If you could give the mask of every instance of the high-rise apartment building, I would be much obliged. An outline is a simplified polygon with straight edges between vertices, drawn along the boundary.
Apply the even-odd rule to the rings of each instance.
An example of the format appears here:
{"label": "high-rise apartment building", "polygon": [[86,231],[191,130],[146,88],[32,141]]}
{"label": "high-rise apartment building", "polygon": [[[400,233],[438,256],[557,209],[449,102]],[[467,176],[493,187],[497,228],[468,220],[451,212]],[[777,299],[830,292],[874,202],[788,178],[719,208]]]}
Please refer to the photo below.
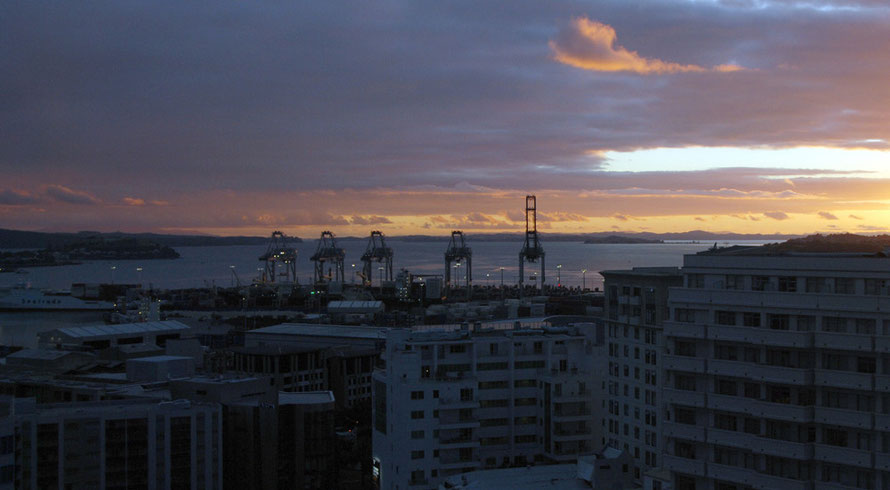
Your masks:
{"label": "high-rise apartment building", "polygon": [[635,460],[634,479],[640,482],[642,473],[659,465],[664,443],[661,431],[663,409],[660,386],[663,378],[660,369],[664,349],[663,322],[669,317],[668,300],[668,288],[682,285],[682,277],[677,267],[641,267],[630,270],[601,271],[604,278],[606,337],[608,352],[607,402],[603,444],[627,451]]}
{"label": "high-rise apartment building", "polygon": [[662,360],[666,374],[664,435],[667,439],[664,466],[672,472],[676,490],[695,490],[890,488],[890,264],[890,259],[882,254],[775,254],[759,248],[732,247],[685,256],[683,269],[684,286],[670,290],[671,320],[665,324],[668,354]]}
{"label": "high-rise apartment building", "polygon": [[601,448],[602,374],[605,370],[605,354],[594,324],[558,328],[498,330],[425,331],[393,330],[386,336],[385,369],[375,371],[373,378],[373,453],[375,474],[381,489],[434,488],[448,476],[481,468],[494,468],[545,462],[573,462],[579,454],[593,453]]}

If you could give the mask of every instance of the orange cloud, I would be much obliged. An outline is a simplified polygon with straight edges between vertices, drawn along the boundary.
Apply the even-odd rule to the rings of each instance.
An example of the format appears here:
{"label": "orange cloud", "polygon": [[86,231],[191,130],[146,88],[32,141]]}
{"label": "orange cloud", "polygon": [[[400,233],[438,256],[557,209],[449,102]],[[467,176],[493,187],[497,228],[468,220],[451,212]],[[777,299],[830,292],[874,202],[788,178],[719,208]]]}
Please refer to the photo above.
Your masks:
{"label": "orange cloud", "polygon": [[696,65],[687,65],[642,57],[637,52],[628,50],[620,45],[616,45],[617,33],[611,26],[583,17],[573,19],[569,30],[563,32],[558,41],[549,41],[549,46],[553,50],[555,59],[562,63],[587,70],[612,72],[629,71],[642,74],[715,71],[720,72],[729,72],[743,70],[740,66],[728,64],[708,68]]}
{"label": "orange cloud", "polygon": [[145,200],[140,198],[125,197],[124,196],[123,201],[126,205],[133,206],[143,206],[146,204]]}

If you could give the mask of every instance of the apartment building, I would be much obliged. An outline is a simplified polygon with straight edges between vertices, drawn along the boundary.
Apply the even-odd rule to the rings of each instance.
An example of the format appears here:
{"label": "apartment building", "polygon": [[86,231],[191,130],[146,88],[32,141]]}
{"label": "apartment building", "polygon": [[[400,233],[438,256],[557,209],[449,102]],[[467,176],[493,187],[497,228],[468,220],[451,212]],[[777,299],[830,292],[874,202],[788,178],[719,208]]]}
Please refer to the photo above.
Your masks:
{"label": "apartment building", "polygon": [[663,464],[672,472],[676,490],[695,490],[890,488],[890,295],[890,259],[882,254],[772,253],[759,247],[734,247],[685,256],[682,270],[684,286],[670,289],[671,318],[664,326],[668,353],[662,360],[667,379],[664,390],[666,453]]}
{"label": "apartment building", "polygon": [[603,444],[625,451],[633,456],[635,464],[633,475],[635,481],[641,482],[643,473],[660,465],[664,445],[661,416],[664,412],[660,387],[662,378],[661,367],[664,349],[663,322],[669,318],[668,299],[668,288],[682,286],[682,277],[678,267],[640,267],[629,270],[612,270],[600,272],[604,278],[606,335],[608,346],[608,395]]}
{"label": "apartment building", "polygon": [[7,466],[3,466],[3,481],[13,476],[16,488],[144,488],[149,489],[194,488],[222,489],[222,438],[220,405],[216,404],[199,404],[181,400],[174,402],[160,402],[152,400],[123,400],[36,405],[29,399],[10,400],[9,419],[15,426],[15,475],[7,475]]}
{"label": "apartment building", "polygon": [[605,354],[594,324],[585,324],[572,327],[504,330],[464,328],[455,332],[394,330],[387,335],[384,357],[386,368],[375,371],[373,377],[373,465],[379,487],[389,489],[424,488],[437,487],[446,477],[482,468],[499,468],[544,462],[563,463],[575,461],[579,455],[601,450],[601,408]]}

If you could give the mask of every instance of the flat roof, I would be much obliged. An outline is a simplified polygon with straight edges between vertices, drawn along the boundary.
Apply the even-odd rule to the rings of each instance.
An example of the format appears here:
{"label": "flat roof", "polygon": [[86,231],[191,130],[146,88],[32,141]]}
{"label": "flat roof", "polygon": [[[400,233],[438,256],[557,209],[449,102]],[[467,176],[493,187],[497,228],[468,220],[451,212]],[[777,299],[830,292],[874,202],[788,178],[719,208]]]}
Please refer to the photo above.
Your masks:
{"label": "flat roof", "polygon": [[24,349],[8,355],[7,358],[16,359],[23,359],[46,360],[46,361],[55,360],[74,354],[85,356],[93,357],[91,354],[82,352],[47,349]]}
{"label": "flat roof", "polygon": [[648,276],[656,276],[660,277],[665,276],[671,277],[681,275],[679,267],[635,267],[631,269],[617,270],[606,270],[600,271],[601,276],[602,275],[610,274],[617,275]]}
{"label": "flat roof", "polygon": [[455,489],[518,490],[535,490],[543,488],[554,489],[591,489],[590,485],[582,479],[578,478],[576,464],[561,464],[513,468],[482,470],[451,476],[445,480]]}
{"label": "flat roof", "polygon": [[315,392],[279,392],[279,405],[311,405],[327,403],[332,403],[336,400],[332,391],[317,391]]}
{"label": "flat roof", "polygon": [[186,356],[159,355],[161,356],[158,356],[143,357],[128,359],[127,362],[142,363],[163,363],[172,361],[183,360],[194,360],[194,358]]}
{"label": "flat roof", "polygon": [[253,330],[245,332],[246,335],[259,334],[272,334],[302,336],[327,337],[352,338],[375,339],[385,339],[386,333],[391,329],[387,327],[366,327],[339,325],[315,324],[291,323],[285,323]]}
{"label": "flat roof", "polygon": [[162,321],[106,325],[105,324],[71,327],[64,327],[54,330],[68,337],[83,339],[88,338],[134,334],[157,333],[188,330],[188,326],[178,321],[172,320]]}

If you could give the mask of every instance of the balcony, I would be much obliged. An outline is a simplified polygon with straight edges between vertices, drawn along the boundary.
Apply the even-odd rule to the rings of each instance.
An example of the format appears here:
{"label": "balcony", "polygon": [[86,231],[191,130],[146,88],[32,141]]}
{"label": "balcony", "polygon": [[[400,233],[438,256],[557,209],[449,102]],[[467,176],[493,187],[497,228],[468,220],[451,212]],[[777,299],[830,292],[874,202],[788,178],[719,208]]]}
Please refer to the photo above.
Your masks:
{"label": "balcony", "polygon": [[705,407],[705,393],[703,392],[681,390],[669,388],[664,388],[663,391],[664,402],[667,404],[672,404],[697,407]]}
{"label": "balcony", "polygon": [[863,412],[852,410],[822,407],[814,407],[814,421],[819,423],[872,430],[873,424],[872,412]]}
{"label": "balcony", "polygon": [[878,374],[874,376],[874,390],[878,392],[890,392],[890,375]]}
{"label": "balcony", "polygon": [[886,336],[877,336],[874,338],[875,344],[875,351],[883,353],[890,353],[890,337]]}
{"label": "balcony", "polygon": [[553,395],[553,401],[556,403],[588,402],[592,399],[592,390],[583,390],[585,391],[566,392],[559,394]]}
{"label": "balcony", "polygon": [[475,470],[480,467],[481,463],[476,460],[468,460],[464,461],[456,460],[442,460],[441,458],[438,467],[439,471],[456,470],[462,470],[467,468]]}
{"label": "balcony", "polygon": [[705,462],[702,460],[684,458],[671,455],[663,455],[663,467],[673,472],[682,473],[698,476],[706,476],[705,469]]}
{"label": "balcony", "polygon": [[814,444],[814,460],[823,461],[837,464],[857,466],[863,468],[872,468],[872,453],[868,451],[844,447],[821,444]]}
{"label": "balcony", "polygon": [[760,400],[728,395],[708,394],[708,408],[748,414],[759,417],[805,423],[813,420],[813,407],[771,402]]}
{"label": "balcony", "polygon": [[472,418],[456,419],[446,419],[444,420],[440,419],[438,426],[440,430],[465,429],[477,428],[480,427],[480,423],[477,418],[471,417]]}
{"label": "balcony", "polygon": [[884,414],[876,413],[874,416],[874,429],[878,431],[890,432],[890,414]]}
{"label": "balcony", "polygon": [[469,408],[479,408],[480,405],[478,400],[463,400],[459,398],[439,398],[439,406],[440,410],[446,410]]}
{"label": "balcony", "polygon": [[699,324],[672,322],[666,322],[664,330],[665,336],[670,337],[704,339],[706,330],[704,326]]}
{"label": "balcony", "polygon": [[710,339],[717,340],[789,347],[812,348],[812,332],[808,332],[785,330],[775,330],[759,327],[753,327],[718,325],[708,326],[708,335]]}
{"label": "balcony", "polygon": [[461,437],[456,437],[445,440],[440,440],[439,443],[441,449],[477,448],[480,447],[480,442],[471,438]]}
{"label": "balcony", "polygon": [[698,442],[705,442],[705,431],[704,427],[700,426],[683,424],[671,422],[665,422],[662,429],[664,437],[676,438],[690,440]]}
{"label": "balcony", "polygon": [[806,369],[772,366],[737,361],[719,360],[710,360],[708,364],[708,373],[712,374],[739,377],[767,382],[801,385],[812,384],[813,377],[812,370]]}
{"label": "balcony", "polygon": [[663,358],[662,364],[665,370],[679,371],[699,373],[704,373],[705,369],[705,360],[702,358],[684,356],[666,355]]}
{"label": "balcony", "polygon": [[766,490],[780,489],[785,490],[809,490],[809,485],[808,481],[790,479],[758,472],[755,470],[711,463],[708,465],[709,476],[723,480],[729,480],[747,485],[755,489]]}
{"label": "balcony", "polygon": [[875,469],[882,471],[890,471],[890,453],[874,453],[874,465]]}
{"label": "balcony", "polygon": [[819,348],[861,351],[869,352],[872,351],[872,337],[868,335],[861,335],[846,333],[824,332],[815,332],[815,346]]}
{"label": "balcony", "polygon": [[707,443],[713,444],[753,450],[761,445],[762,443],[757,436],[743,432],[717,429],[709,429],[707,432]]}
{"label": "balcony", "polygon": [[795,442],[765,437],[758,437],[759,444],[753,452],[768,455],[803,460],[812,459],[813,453],[813,448],[812,444],[800,442]]}
{"label": "balcony", "polygon": [[817,369],[814,372],[814,384],[818,386],[827,386],[850,389],[873,390],[874,382],[874,375],[867,373],[861,373],[850,371],[829,370]]}

